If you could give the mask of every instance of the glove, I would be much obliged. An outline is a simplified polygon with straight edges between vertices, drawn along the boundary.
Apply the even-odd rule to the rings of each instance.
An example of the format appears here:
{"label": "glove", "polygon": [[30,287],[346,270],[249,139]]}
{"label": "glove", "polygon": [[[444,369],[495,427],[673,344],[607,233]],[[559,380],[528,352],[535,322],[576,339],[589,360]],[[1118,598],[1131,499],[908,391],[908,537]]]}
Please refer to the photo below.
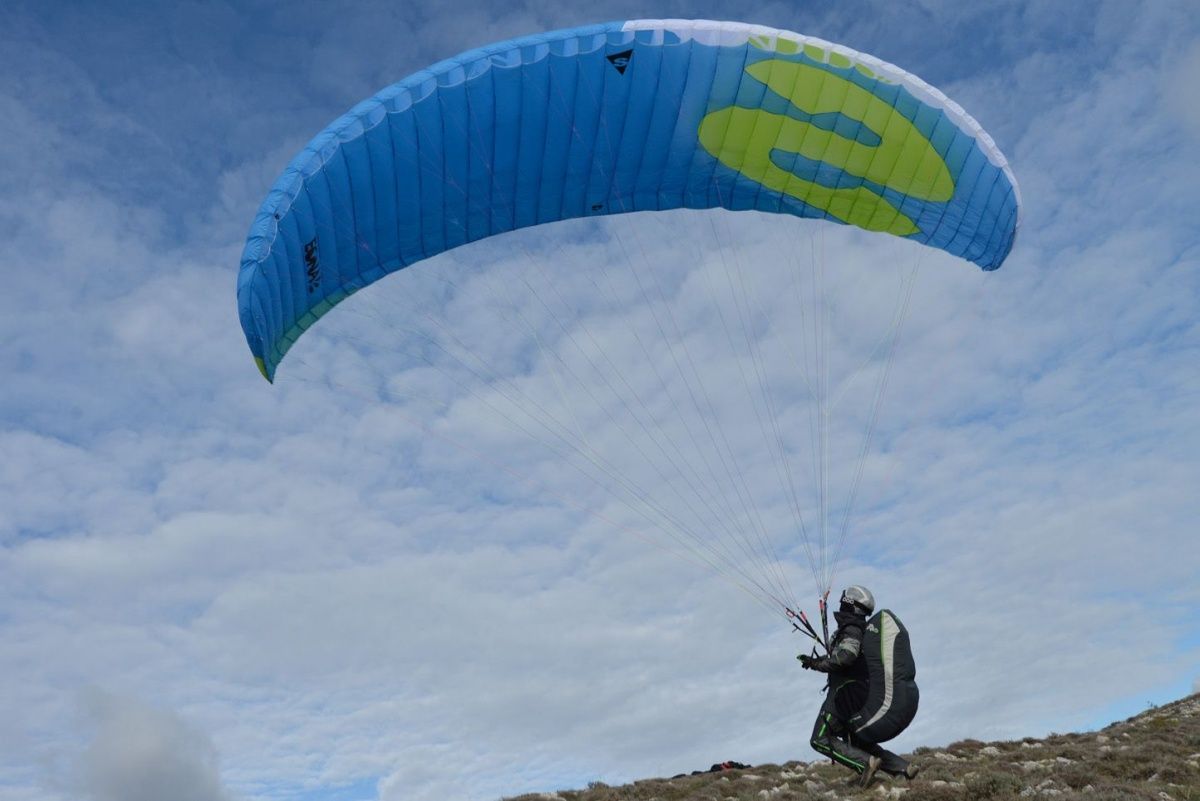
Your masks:
{"label": "glove", "polygon": [[802,654],[797,657],[803,668],[819,672],[828,673],[830,670],[830,666],[826,657],[816,657]]}

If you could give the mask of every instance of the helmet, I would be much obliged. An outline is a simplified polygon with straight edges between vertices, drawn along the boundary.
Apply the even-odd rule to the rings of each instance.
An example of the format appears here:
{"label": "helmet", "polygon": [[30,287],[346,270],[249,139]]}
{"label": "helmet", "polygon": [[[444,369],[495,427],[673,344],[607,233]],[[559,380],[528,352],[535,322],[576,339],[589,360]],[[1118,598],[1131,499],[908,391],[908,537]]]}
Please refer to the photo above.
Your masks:
{"label": "helmet", "polygon": [[839,601],[843,607],[849,606],[861,613],[868,616],[873,613],[875,606],[874,598],[871,592],[864,587],[856,585],[845,588]]}

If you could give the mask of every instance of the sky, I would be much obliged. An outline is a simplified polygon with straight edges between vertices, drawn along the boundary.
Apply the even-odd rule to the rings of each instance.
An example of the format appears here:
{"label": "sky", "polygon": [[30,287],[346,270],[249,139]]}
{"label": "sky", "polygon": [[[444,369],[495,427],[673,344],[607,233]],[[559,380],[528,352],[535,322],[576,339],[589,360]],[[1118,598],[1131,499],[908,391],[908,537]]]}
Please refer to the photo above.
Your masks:
{"label": "sky", "polygon": [[[808,422],[801,370],[787,371],[807,253],[827,253],[829,360],[846,374],[831,481],[851,487],[872,385],[886,364],[875,349],[904,293],[900,265],[919,264],[834,585],[866,584],[912,631],[923,706],[895,748],[1093,728],[1200,689],[1200,493],[1200,237],[1193,200],[1200,171],[1200,23],[1191,1],[1093,2],[591,3],[77,3],[7,0],[0,38],[0,384],[0,800],[366,801],[481,799],[688,772],[728,758],[750,763],[816,758],[806,745],[822,682],[793,659],[808,646],[739,586],[674,550],[623,486],[692,515],[663,462],[638,458],[622,434],[646,414],[682,435],[701,420],[657,372],[677,346],[701,360],[722,431],[798,601],[812,611],[812,579],[756,423],[741,394],[750,355],[763,354],[789,449],[803,452]],[[534,229],[461,248],[363,291],[304,336],[269,386],[255,370],[236,317],[235,282],[243,240],[260,202],[293,153],[354,103],[434,61],[500,39],[591,22],[651,17],[738,19],[815,35],[898,64],[943,90],[976,117],[1007,156],[1022,189],[1024,218],[1013,254],[997,273],[842,228],[744,215],[639,215]],[[585,447],[564,458],[507,425],[514,384],[562,417]],[[755,274],[741,296],[714,291],[737,259],[758,264],[781,252],[801,254]],[[609,401],[585,354],[619,361],[625,402]],[[614,469],[617,480],[591,481],[578,470],[583,452]],[[751,308],[745,351],[719,324]],[[627,275],[653,266],[660,295],[636,292]],[[465,370],[463,354],[476,354],[498,381]]]}

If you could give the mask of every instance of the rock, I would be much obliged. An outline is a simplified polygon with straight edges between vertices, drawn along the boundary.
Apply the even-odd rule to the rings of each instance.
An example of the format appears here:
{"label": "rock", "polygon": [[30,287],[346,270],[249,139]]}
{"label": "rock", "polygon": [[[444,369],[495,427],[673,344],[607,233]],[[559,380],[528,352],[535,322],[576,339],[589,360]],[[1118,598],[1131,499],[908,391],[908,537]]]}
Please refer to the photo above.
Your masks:
{"label": "rock", "polygon": [[1002,753],[996,746],[986,746],[978,751],[982,755],[992,757],[1000,756]]}
{"label": "rock", "polygon": [[1055,758],[1055,761],[1059,764],[1074,764],[1075,760],[1060,756]]}
{"label": "rock", "polygon": [[813,794],[817,794],[824,789],[824,785],[810,779],[810,780],[805,781],[804,786],[807,791]]}
{"label": "rock", "polygon": [[1033,761],[1025,761],[1020,763],[1017,763],[1022,770],[1028,772],[1030,771],[1046,769],[1046,764],[1041,762]]}
{"label": "rock", "polygon": [[937,760],[949,762],[955,762],[962,760],[960,758],[951,754],[943,752],[937,752],[932,755]]}
{"label": "rock", "polygon": [[876,793],[884,798],[891,799],[898,799],[908,792],[908,788],[904,787],[882,785],[876,785]]}
{"label": "rock", "polygon": [[1044,747],[1043,743],[1037,742],[1022,742],[1021,745],[1022,748],[1031,749],[1039,749]]}

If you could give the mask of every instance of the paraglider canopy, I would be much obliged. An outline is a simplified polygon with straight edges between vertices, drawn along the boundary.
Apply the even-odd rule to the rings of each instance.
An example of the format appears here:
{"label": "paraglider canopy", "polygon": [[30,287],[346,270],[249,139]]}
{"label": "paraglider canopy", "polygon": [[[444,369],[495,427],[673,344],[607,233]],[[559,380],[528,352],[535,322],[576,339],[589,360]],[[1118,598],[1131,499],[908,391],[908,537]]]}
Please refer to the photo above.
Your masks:
{"label": "paraglider canopy", "polygon": [[1018,188],[1004,158],[986,133],[958,105],[913,75],[863,53],[800,34],[745,23],[683,20],[637,20],[588,26],[516,39],[471,51],[419,71],[361,103],[321,132],[290,164],[262,205],[246,241],[238,282],[239,314],[249,347],[264,377],[271,381],[283,356],[305,330],[345,297],[394,271],[458,246],[515,229],[572,218],[648,210],[726,208],[818,218],[908,238],[962,257],[989,271],[1001,265],[1012,246],[1019,218]]}

